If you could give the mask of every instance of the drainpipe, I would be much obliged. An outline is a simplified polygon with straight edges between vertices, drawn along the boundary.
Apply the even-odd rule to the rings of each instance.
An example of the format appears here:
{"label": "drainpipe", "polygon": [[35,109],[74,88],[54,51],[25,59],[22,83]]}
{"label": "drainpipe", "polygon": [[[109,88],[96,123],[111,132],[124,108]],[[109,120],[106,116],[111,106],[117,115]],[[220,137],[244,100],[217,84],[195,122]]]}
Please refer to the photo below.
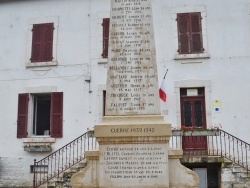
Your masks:
{"label": "drainpipe", "polygon": [[88,78],[89,76],[89,83],[88,81],[89,85],[89,93],[93,92],[91,90],[91,73],[92,75],[91,70],[92,70],[91,63],[91,15],[92,17],[91,13],[92,14],[91,12],[92,0],[89,0],[89,11],[88,15],[89,19],[89,25],[88,23],[89,27],[89,73]]}

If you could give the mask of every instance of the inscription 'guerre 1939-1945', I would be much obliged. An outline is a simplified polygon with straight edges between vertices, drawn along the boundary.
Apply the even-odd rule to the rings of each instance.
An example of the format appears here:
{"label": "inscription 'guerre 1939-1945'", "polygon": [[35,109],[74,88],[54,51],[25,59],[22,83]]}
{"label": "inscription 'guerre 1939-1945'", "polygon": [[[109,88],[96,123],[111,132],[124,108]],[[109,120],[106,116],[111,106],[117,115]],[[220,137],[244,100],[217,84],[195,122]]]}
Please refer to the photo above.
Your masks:
{"label": "inscription 'guerre 1939-1945'", "polygon": [[153,26],[150,0],[112,0],[111,16],[110,21],[109,46],[108,63],[107,86],[106,115],[130,115],[139,114],[137,115],[146,114],[160,114],[159,106],[158,87],[158,78],[155,53]]}

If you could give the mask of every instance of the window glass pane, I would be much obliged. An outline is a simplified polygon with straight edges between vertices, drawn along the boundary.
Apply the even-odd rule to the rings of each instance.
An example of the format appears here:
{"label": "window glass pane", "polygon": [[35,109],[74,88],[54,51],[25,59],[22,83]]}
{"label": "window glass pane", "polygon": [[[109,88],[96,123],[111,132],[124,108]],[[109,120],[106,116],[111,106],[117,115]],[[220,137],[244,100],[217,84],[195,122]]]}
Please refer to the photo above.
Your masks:
{"label": "window glass pane", "polygon": [[192,106],[190,101],[184,101],[183,106],[184,104],[184,126],[192,126]]}
{"label": "window glass pane", "polygon": [[202,105],[201,101],[194,101],[194,105],[195,117],[195,127],[201,127],[203,126],[202,115]]}
{"label": "window glass pane", "polygon": [[50,127],[50,113],[51,99],[50,95],[34,95],[33,97],[34,101],[33,108],[33,134],[36,135],[49,135]]}

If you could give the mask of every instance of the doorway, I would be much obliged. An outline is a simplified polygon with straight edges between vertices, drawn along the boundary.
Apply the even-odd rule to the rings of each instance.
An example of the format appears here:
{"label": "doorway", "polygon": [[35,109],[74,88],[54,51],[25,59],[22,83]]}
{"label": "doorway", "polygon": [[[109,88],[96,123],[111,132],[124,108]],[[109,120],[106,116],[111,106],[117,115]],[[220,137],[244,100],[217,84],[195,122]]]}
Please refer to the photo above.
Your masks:
{"label": "doorway", "polygon": [[[196,129],[203,129],[207,127],[206,125],[205,98],[205,91],[204,87],[200,88],[181,88],[180,90],[181,118],[181,125],[185,127],[185,128]],[[191,152],[198,151],[205,152],[207,149],[207,140],[206,136],[183,136],[182,141],[182,145],[184,152]]]}
{"label": "doorway", "polygon": [[194,171],[198,174],[199,178],[199,184],[198,188],[216,188],[220,187],[220,181],[221,167],[221,163],[209,163],[205,162],[203,163],[181,163],[185,166],[190,169]]}
{"label": "doorway", "polygon": [[198,174],[199,178],[199,183],[198,188],[205,188],[209,187],[207,185],[207,168],[193,168],[193,172],[194,171]]}

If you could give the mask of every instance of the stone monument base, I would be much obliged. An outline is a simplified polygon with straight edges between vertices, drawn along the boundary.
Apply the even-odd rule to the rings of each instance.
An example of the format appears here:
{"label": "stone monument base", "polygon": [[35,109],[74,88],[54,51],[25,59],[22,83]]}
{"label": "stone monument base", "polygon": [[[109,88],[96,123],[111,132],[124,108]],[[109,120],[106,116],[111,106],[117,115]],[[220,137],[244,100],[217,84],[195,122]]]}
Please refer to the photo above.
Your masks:
{"label": "stone monument base", "polygon": [[130,187],[139,188],[163,188],[174,187],[178,188],[191,187],[197,187],[198,181],[198,177],[193,171],[189,170],[180,164],[179,158],[182,156],[182,150],[169,150],[168,142],[171,135],[171,126],[165,123],[163,117],[159,115],[143,115],[141,116],[116,116],[104,117],[102,123],[95,126],[95,136],[99,144],[99,151],[90,151],[86,152],[87,166],[83,171],[74,174],[71,179],[71,185],[75,188],[95,188],[93,187],[104,188]]}

